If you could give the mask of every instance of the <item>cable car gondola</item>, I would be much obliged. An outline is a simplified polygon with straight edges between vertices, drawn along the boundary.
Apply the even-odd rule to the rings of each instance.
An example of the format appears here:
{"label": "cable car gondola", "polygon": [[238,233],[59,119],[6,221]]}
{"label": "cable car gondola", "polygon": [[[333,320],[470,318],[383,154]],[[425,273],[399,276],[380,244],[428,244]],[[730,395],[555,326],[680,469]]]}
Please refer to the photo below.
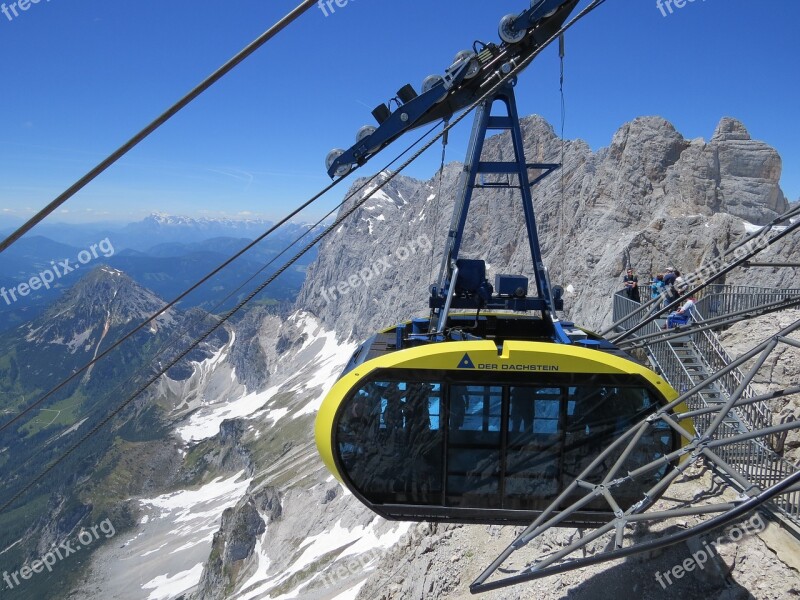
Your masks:
{"label": "cable car gondola", "polygon": [[[526,163],[512,81],[501,86],[478,107],[437,285],[431,286],[430,317],[405,322],[376,334],[359,347],[321,405],[315,426],[318,449],[329,470],[370,509],[388,519],[498,524],[529,524],[624,431],[678,396],[661,377],[632,359],[608,341],[557,319],[554,311],[564,309],[560,288],[552,288],[541,256],[530,188],[561,165]],[[485,261],[458,258],[471,199],[479,173],[482,187],[519,189],[532,259],[536,295],[528,295],[528,278],[520,275],[496,275],[494,286],[487,281]],[[592,525],[610,520],[613,510],[626,510],[666,474],[669,464],[597,495],[562,521],[562,525]],[[625,459],[623,470],[631,471],[679,448],[679,437],[666,425],[654,428]],[[487,130],[507,129],[514,147],[514,160],[503,162],[480,161]],[[606,471],[621,457],[610,455],[608,464],[601,463],[582,481],[588,486],[600,484]],[[507,115],[491,116],[494,102],[505,104]],[[502,174],[504,182],[483,183],[485,174]],[[528,169],[536,169],[541,173],[531,184]],[[681,423],[689,431],[692,423]]]}
{"label": "cable car gondola", "polygon": [[[359,347],[323,403],[316,424],[317,445],[328,468],[369,508],[388,519],[513,524],[528,524],[617,436],[660,406],[676,398],[678,394],[657,374],[631,360],[609,343],[588,333],[583,344],[557,344],[536,335],[544,328],[537,317],[487,313],[475,321],[474,315],[451,315],[448,326],[459,332],[471,327],[470,340],[415,344],[398,350],[398,341],[412,328],[423,329],[427,323],[424,318],[380,332]],[[638,453],[627,458],[626,471],[676,450],[680,440],[666,425],[641,441]],[[615,499],[623,510],[641,498],[641,491],[654,485],[666,471],[665,467],[617,491]],[[601,497],[564,524],[596,524],[609,519],[608,505]],[[599,465],[595,476],[598,484],[609,465]]]}

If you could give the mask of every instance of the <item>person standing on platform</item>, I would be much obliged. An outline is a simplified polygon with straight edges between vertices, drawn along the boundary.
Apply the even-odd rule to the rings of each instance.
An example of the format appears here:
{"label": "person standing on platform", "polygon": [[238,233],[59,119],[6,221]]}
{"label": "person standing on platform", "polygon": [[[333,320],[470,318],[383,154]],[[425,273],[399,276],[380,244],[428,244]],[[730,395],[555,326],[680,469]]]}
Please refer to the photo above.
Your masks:
{"label": "person standing on platform", "polygon": [[624,290],[627,297],[635,302],[640,303],[640,297],[638,285],[638,276],[634,274],[633,269],[629,267],[623,279]]}
{"label": "person standing on platform", "polygon": [[677,296],[674,296],[674,290],[673,286],[676,280],[675,268],[671,267],[666,270],[663,279],[665,296],[664,307],[668,306],[673,300]]}

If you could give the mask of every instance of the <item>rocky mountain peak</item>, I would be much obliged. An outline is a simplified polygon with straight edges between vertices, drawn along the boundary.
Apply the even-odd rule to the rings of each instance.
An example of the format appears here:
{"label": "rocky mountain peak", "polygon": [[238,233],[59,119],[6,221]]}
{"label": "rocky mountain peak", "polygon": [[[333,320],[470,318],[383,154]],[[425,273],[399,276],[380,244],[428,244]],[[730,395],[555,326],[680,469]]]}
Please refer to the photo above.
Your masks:
{"label": "rocky mountain peak", "polygon": [[527,137],[530,134],[534,135],[543,142],[557,141],[558,137],[554,129],[553,125],[548,122],[542,115],[535,114],[524,117],[520,119],[520,124],[523,131],[523,135]]}
{"label": "rocky mountain peak", "polygon": [[711,140],[713,142],[736,141],[748,141],[752,139],[747,129],[741,121],[731,117],[723,117],[717,126]]}
{"label": "rocky mountain peak", "polygon": [[615,169],[623,168],[633,177],[638,172],[643,172],[650,182],[661,182],[666,175],[667,169],[676,163],[689,144],[671,123],[660,117],[654,116],[638,117],[621,127],[614,135],[609,149],[609,156]]}
{"label": "rocky mountain peak", "polygon": [[[164,306],[164,301],[120,271],[104,265],[94,269],[82,278],[45,312],[42,317],[26,325],[27,331],[26,339],[30,342],[36,341],[44,343],[67,344],[73,353],[90,340],[102,339],[110,328],[144,320]],[[150,326],[151,331],[155,331],[160,327],[174,322],[173,311],[167,311]]]}

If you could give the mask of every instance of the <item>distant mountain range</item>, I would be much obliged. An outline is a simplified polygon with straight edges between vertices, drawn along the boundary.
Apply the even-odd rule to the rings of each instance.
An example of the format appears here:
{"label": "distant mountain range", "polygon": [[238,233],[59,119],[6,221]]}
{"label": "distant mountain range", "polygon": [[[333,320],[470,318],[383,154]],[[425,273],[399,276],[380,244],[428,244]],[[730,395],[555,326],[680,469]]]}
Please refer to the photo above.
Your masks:
{"label": "distant mountain range", "polygon": [[[129,223],[111,223],[105,222],[81,224],[45,223],[38,226],[29,235],[42,236],[63,244],[80,247],[89,245],[110,236],[117,250],[130,249],[145,251],[154,246],[168,241],[187,244],[201,242],[208,239],[221,237],[254,239],[273,226],[274,222],[261,219],[239,220],[223,218],[199,218],[159,213],[153,213],[141,221]],[[269,237],[275,243],[288,243],[310,228],[311,224],[297,223],[286,223]],[[23,223],[20,219],[4,218],[0,216],[0,235],[6,236]]]}
{"label": "distant mountain range", "polygon": [[[122,225],[43,225],[35,230],[36,235],[27,235],[0,255],[0,332],[40,316],[47,306],[78,281],[80,270],[106,264],[127,274],[135,281],[167,300],[171,300],[271,227],[272,222],[260,220],[198,219],[186,217],[154,214],[139,222]],[[305,224],[287,223],[183,301],[183,307],[199,306],[213,312],[226,309],[270,275],[322,230]],[[273,283],[265,292],[262,301],[268,303],[293,302],[303,283],[306,266],[316,258],[317,252],[313,249]],[[273,263],[219,308],[218,303],[274,259]],[[46,285],[37,285],[36,279],[52,278]],[[300,244],[290,245],[307,233]],[[290,251],[278,256],[291,245]]]}

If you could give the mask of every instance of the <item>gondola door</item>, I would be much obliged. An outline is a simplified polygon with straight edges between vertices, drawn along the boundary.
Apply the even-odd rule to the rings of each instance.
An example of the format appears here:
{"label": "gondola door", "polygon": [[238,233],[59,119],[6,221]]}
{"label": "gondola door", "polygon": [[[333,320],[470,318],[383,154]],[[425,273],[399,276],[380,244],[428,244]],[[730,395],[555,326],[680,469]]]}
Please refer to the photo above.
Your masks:
{"label": "gondola door", "polygon": [[449,390],[449,408],[446,467],[446,504],[453,507],[470,508],[499,508],[501,500],[502,461],[504,408],[503,395],[503,386],[491,385],[450,385]]}

